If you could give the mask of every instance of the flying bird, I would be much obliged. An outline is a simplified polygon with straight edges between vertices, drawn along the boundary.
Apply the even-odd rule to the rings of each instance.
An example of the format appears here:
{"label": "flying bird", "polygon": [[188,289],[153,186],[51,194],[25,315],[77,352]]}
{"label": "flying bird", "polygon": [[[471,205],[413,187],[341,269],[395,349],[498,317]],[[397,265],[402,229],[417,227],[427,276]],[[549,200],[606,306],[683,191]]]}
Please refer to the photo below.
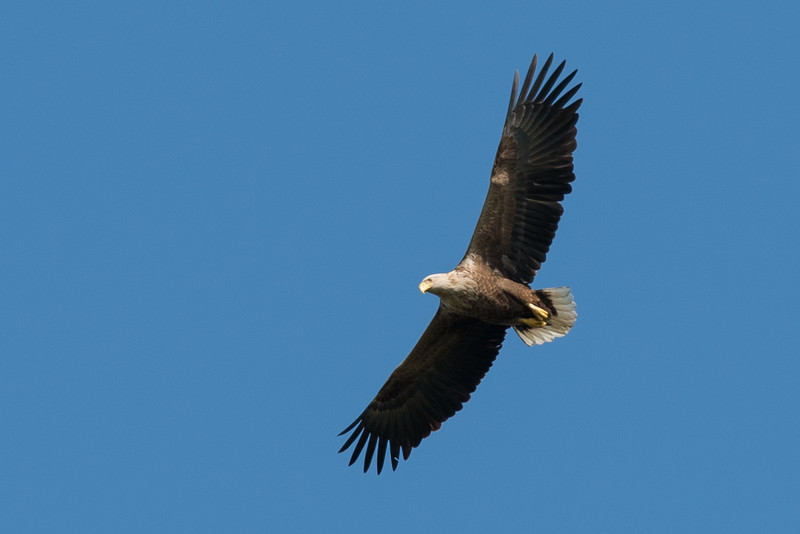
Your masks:
{"label": "flying bird", "polygon": [[572,154],[576,147],[578,110],[583,99],[572,100],[581,84],[568,87],[578,71],[574,71],[559,80],[566,63],[560,63],[548,77],[553,60],[552,53],[536,75],[537,59],[535,55],[518,94],[519,72],[515,72],[511,97],[491,175],[489,191],[463,260],[450,272],[426,276],[419,285],[420,291],[440,297],[439,309],[413,349],[393,373],[359,417],[339,435],[351,432],[339,453],[355,444],[349,464],[355,463],[363,450],[365,474],[375,456],[379,475],[388,450],[393,470],[398,467],[400,452],[406,461],[414,447],[463,407],[495,360],[510,326],[528,346],[544,343],[565,335],[576,322],[576,306],[569,287],[536,290],[529,287],[548,252],[564,209],[560,203],[570,191],[574,176]]}

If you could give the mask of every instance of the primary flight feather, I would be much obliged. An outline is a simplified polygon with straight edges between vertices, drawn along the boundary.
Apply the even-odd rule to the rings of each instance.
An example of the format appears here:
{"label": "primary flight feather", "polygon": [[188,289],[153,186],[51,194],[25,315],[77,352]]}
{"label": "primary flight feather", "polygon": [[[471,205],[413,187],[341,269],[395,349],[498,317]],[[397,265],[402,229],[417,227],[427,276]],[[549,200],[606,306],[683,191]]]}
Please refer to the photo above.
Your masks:
{"label": "primary flight feather", "polygon": [[492,171],[488,194],[464,258],[452,272],[427,276],[418,287],[424,293],[429,292],[440,297],[439,309],[412,351],[393,373],[359,417],[339,435],[351,432],[339,453],[354,445],[350,466],[364,453],[364,472],[368,471],[374,457],[379,475],[388,451],[393,470],[398,466],[400,454],[407,460],[412,449],[467,402],[498,354],[508,327],[512,327],[527,345],[541,344],[565,335],[576,321],[575,303],[568,287],[533,290],[528,286],[545,260],[564,209],[560,203],[570,191],[574,176],[572,154],[576,147],[576,124],[582,99],[572,100],[581,84],[569,86],[577,71],[560,78],[566,62],[562,62],[548,75],[553,59],[552,53],[538,72],[536,54],[518,93],[519,73],[515,73],[510,102]]}

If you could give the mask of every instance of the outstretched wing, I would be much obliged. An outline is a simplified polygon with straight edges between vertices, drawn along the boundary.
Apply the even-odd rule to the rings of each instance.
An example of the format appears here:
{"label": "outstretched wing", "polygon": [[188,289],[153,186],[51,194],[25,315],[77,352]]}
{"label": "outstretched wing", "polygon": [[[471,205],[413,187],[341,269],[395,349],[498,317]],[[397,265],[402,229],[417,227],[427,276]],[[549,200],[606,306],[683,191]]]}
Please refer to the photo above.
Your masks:
{"label": "outstretched wing", "polygon": [[440,308],[416,345],[403,362],[399,365],[364,411],[341,435],[353,431],[339,452],[343,452],[355,443],[349,465],[355,463],[365,446],[364,472],[368,471],[377,446],[377,473],[381,472],[388,446],[393,469],[397,468],[400,449],[406,461],[414,448],[433,431],[438,430],[443,422],[460,410],[491,366],[501,347],[507,327],[485,323],[476,319],[449,313]]}
{"label": "outstretched wing", "polygon": [[573,71],[556,85],[565,65],[564,61],[547,77],[553,58],[552,53],[533,82],[537,61],[534,57],[518,98],[517,93],[519,74],[515,75],[508,111],[492,172],[490,188],[465,258],[482,261],[512,280],[522,283],[530,283],[543,262],[554,237],[563,209],[560,203],[571,190],[571,183],[574,179],[572,154],[576,146],[578,111],[582,98],[570,103],[580,87],[580,83],[563,92],[578,71]]}

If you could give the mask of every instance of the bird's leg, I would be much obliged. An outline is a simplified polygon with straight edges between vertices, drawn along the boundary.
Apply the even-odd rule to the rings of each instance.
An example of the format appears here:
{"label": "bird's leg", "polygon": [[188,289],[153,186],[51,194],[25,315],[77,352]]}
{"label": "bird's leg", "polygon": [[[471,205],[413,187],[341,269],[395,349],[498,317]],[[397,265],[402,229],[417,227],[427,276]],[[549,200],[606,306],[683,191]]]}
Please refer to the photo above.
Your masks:
{"label": "bird's leg", "polygon": [[528,304],[532,311],[533,311],[534,315],[538,320],[542,321],[546,321],[549,317],[550,314],[544,309],[533,304]]}
{"label": "bird's leg", "polygon": [[533,312],[535,318],[525,318],[521,319],[522,323],[530,327],[543,327],[547,325],[546,321],[550,315],[546,310],[531,303],[529,303],[528,306]]}

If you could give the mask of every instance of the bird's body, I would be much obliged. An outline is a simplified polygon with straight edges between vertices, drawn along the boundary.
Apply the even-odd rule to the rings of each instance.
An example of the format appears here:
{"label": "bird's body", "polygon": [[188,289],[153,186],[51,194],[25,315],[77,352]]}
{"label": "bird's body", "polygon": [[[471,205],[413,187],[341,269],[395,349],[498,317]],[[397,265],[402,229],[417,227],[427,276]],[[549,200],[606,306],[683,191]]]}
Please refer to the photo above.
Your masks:
{"label": "bird's body", "polygon": [[514,80],[509,107],[492,173],[488,194],[465,256],[453,271],[427,276],[418,287],[441,298],[439,309],[413,350],[397,368],[364,411],[342,434],[353,431],[339,452],[356,443],[350,462],[354,463],[363,450],[365,473],[377,452],[377,472],[381,472],[388,449],[393,469],[397,468],[400,450],[406,460],[412,449],[463,406],[491,366],[502,345],[507,329],[511,326],[527,345],[541,344],[565,335],[576,321],[575,303],[568,287],[534,290],[528,287],[547,255],[563,210],[560,202],[570,191],[574,178],[572,161],[580,100],[570,101],[581,85],[564,90],[577,72],[573,71],[556,85],[564,66],[563,62],[547,77],[553,59],[551,54],[534,81],[537,57],[533,61],[518,96],[518,74]]}
{"label": "bird's body", "polygon": [[426,277],[420,285],[421,290],[432,293],[440,298],[440,305],[445,311],[478,319],[491,324],[510,326],[525,326],[527,322],[539,320],[544,314],[538,310],[542,310],[548,315],[557,315],[558,311],[550,300],[531,289],[525,284],[494,275],[491,269],[484,264],[465,260],[455,269],[448,273],[437,274]]}

